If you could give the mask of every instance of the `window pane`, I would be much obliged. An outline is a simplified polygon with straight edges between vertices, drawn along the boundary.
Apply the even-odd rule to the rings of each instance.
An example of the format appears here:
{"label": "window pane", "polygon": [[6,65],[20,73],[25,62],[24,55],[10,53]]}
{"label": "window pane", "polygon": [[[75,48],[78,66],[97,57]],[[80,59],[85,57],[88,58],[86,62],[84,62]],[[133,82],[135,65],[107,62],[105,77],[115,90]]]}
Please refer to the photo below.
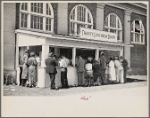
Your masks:
{"label": "window pane", "polygon": [[27,3],[25,3],[25,10],[27,10]]}
{"label": "window pane", "polygon": [[33,22],[33,16],[31,14],[31,28],[33,28],[33,24],[34,20]]}
{"label": "window pane", "polygon": [[33,13],[33,3],[31,3],[31,10]]}
{"label": "window pane", "polygon": [[115,33],[116,33],[116,30],[112,29],[110,29],[110,32]]}
{"label": "window pane", "polygon": [[117,20],[118,26],[118,28],[121,28],[121,25],[119,19]]}
{"label": "window pane", "polygon": [[41,29],[42,31],[43,27],[43,17],[31,15],[31,28],[36,29]]}
{"label": "window pane", "polygon": [[43,13],[43,3],[31,3],[31,11],[37,13],[41,13],[39,14]]}
{"label": "window pane", "polygon": [[81,7],[83,6],[78,6],[77,9],[77,19],[78,21],[82,21],[85,22],[85,18],[86,12],[85,8]]}
{"label": "window pane", "polygon": [[131,33],[131,42],[133,42],[134,34],[135,33]]}
{"label": "window pane", "polygon": [[135,23],[135,32],[141,33],[140,32],[140,24],[138,20],[136,20]]}
{"label": "window pane", "polygon": [[21,13],[21,27],[27,27],[27,14],[23,13]]}
{"label": "window pane", "polygon": [[131,31],[133,31],[133,23],[131,26]]}
{"label": "window pane", "polygon": [[139,44],[140,40],[140,34],[136,33],[135,34],[135,42],[138,42]]}
{"label": "window pane", "polygon": [[91,20],[89,12],[88,15],[88,22],[91,23]]}
{"label": "window pane", "polygon": [[51,19],[50,18],[46,18],[46,30],[51,31]]}
{"label": "window pane", "polygon": [[144,43],[144,35],[142,33],[141,38],[141,43]]}
{"label": "window pane", "polygon": [[21,9],[24,10],[24,3],[22,3]]}
{"label": "window pane", "polygon": [[90,25],[86,25],[88,26],[86,27],[91,29],[93,27]]}
{"label": "window pane", "polygon": [[80,32],[80,27],[85,27],[85,25],[81,24],[77,24],[77,34],[81,33]]}
{"label": "window pane", "polygon": [[141,23],[141,27],[140,30],[141,28],[141,33],[144,33],[144,28],[142,24]]}
{"label": "window pane", "polygon": [[117,40],[120,40],[121,42],[122,38],[122,31],[117,31]]}
{"label": "window pane", "polygon": [[72,12],[71,16],[71,20],[72,18],[74,21],[75,17],[75,8]]}
{"label": "window pane", "polygon": [[115,27],[116,29],[116,16],[114,15],[110,15],[110,27]]}
{"label": "window pane", "polygon": [[74,30],[75,26],[75,23],[72,23],[71,21],[70,26],[70,33],[73,34],[75,33],[75,28]]}
{"label": "window pane", "polygon": [[105,26],[109,27],[108,26],[108,16],[105,21],[104,27]]}

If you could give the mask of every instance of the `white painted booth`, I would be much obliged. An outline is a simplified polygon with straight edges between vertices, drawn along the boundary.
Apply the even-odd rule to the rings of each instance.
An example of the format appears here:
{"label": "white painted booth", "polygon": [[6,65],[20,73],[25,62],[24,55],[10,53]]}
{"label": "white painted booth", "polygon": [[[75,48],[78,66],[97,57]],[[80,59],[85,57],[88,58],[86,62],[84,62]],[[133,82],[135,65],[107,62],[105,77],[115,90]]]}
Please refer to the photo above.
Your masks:
{"label": "white painted booth", "polygon": [[[45,64],[45,60],[48,56],[50,46],[51,47],[62,47],[69,48],[73,51],[71,51],[72,62],[75,67],[76,57],[77,56],[76,53],[77,49],[81,49],[82,48],[90,50],[95,50],[95,59],[98,59],[100,51],[106,50],[107,51],[117,51],[119,52],[119,56],[122,56],[123,54],[123,47],[126,46],[132,46],[130,45],[117,42],[102,41],[100,39],[102,38],[98,37],[96,38],[98,39],[92,39],[92,36],[90,36],[90,39],[86,38],[86,36],[85,36],[88,30],[86,32],[86,29],[82,29],[84,36],[83,38],[82,36],[78,37],[64,36],[52,34],[48,34],[40,33],[29,31],[19,30],[19,29],[15,31],[16,33],[17,38],[16,39],[16,58],[17,76],[17,83],[19,83],[20,78],[20,74],[19,55],[19,48],[21,47],[25,47],[29,48],[31,46],[41,46],[41,65],[42,66],[38,67],[38,80],[37,87],[48,87],[50,86],[50,82],[49,75],[46,73],[45,68],[46,68]],[[59,68],[57,68],[57,72],[58,72],[56,76],[56,82],[58,78],[59,80],[60,78],[60,72]],[[59,50],[55,49],[54,52],[55,53],[60,53]],[[74,75],[75,73],[77,74],[76,69],[71,69],[74,70]],[[67,74],[69,75],[67,76],[70,77],[72,76],[68,74],[72,73],[71,72]],[[59,86],[61,86],[61,83],[58,83]],[[77,80],[77,76],[75,77]],[[108,33],[103,33],[106,34]],[[67,78],[70,79],[72,78]]]}

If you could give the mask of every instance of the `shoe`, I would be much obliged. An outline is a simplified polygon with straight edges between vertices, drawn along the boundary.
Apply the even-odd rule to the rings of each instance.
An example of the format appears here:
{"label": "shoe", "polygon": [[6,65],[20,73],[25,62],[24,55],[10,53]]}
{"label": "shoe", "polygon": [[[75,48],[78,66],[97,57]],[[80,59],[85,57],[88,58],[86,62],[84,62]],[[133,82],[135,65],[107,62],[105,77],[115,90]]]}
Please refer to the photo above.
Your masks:
{"label": "shoe", "polygon": [[57,88],[56,86],[55,90],[59,90],[58,86]]}

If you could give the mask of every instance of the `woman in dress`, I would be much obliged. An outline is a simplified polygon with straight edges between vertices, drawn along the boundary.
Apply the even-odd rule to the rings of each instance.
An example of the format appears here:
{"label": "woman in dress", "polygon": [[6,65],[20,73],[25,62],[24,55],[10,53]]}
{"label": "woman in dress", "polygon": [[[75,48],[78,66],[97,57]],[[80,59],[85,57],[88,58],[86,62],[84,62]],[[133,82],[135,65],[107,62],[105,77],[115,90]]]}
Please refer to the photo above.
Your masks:
{"label": "woman in dress", "polygon": [[21,86],[25,86],[25,84],[28,78],[28,68],[27,64],[29,56],[29,50],[26,50],[23,56],[22,63],[23,61],[22,69],[21,82]]}
{"label": "woman in dress", "polygon": [[110,80],[113,82],[117,81],[116,80],[116,74],[114,62],[112,58],[110,58],[109,65],[109,70]]}
{"label": "woman in dress", "polygon": [[34,86],[35,88],[36,84],[36,73],[37,75],[36,71],[37,61],[35,57],[35,53],[33,52],[31,52],[30,55],[29,60],[28,58],[29,72],[28,83],[28,87],[30,87]]}

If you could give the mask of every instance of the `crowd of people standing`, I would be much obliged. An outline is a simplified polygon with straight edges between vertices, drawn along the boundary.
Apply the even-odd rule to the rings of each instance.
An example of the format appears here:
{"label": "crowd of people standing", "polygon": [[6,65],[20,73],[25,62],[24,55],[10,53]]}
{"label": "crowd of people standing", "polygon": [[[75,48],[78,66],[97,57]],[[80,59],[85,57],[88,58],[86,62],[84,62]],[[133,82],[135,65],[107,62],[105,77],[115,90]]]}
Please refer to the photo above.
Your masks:
{"label": "crowd of people standing", "polygon": [[39,63],[38,60],[36,53],[34,52],[29,53],[29,50],[26,50],[23,56],[22,63],[23,63],[22,65],[22,69],[21,80],[20,85],[32,88],[33,87],[35,87],[37,83],[37,67]]}
{"label": "crowd of people standing", "polygon": [[[104,84],[115,83],[126,83],[126,73],[128,68],[128,64],[127,60],[122,57],[115,56],[108,59],[105,56],[104,52],[101,52],[100,59],[96,60],[90,56],[85,59],[80,55],[76,58],[75,67],[77,71],[77,81],[78,85],[76,86],[81,86],[85,87],[98,85],[96,86],[99,86]],[[49,75],[50,79],[50,89],[54,89],[58,90],[59,88],[55,83],[55,77],[57,73],[57,68],[55,67],[59,67],[61,72],[60,80],[61,86],[62,84],[61,88],[69,88],[67,75],[68,71],[68,67],[69,65],[73,66],[72,61],[67,58],[62,54],[60,58],[59,58],[51,52],[52,53],[49,53],[48,57],[45,61],[46,67],[46,71]],[[21,85],[24,86],[31,87],[35,87],[37,84],[37,68],[39,64],[39,59],[35,52],[31,52],[29,55],[29,51],[26,51],[23,57],[22,73],[21,78]]]}
{"label": "crowd of people standing", "polygon": [[[78,86],[82,86],[85,87],[89,86],[106,84],[111,83],[125,83],[126,81],[126,74],[128,65],[127,60],[123,59],[123,57],[120,57],[120,58],[116,56],[112,58],[107,59],[104,54],[102,51],[100,58],[97,60],[93,59],[90,55],[87,59],[85,59],[80,54],[77,58],[75,65],[77,71],[78,79]],[[63,55],[58,59],[57,60],[56,56],[52,54],[54,53],[50,53],[48,58],[45,60],[47,67],[47,72],[50,76],[51,84],[51,89],[59,89],[58,86],[55,86],[55,76],[57,72],[56,69],[57,66],[59,66],[61,70],[61,80],[62,88],[68,88],[69,86],[68,84],[67,71],[68,73],[67,69],[68,65],[72,65],[72,62]],[[51,70],[53,71],[50,71]]]}

